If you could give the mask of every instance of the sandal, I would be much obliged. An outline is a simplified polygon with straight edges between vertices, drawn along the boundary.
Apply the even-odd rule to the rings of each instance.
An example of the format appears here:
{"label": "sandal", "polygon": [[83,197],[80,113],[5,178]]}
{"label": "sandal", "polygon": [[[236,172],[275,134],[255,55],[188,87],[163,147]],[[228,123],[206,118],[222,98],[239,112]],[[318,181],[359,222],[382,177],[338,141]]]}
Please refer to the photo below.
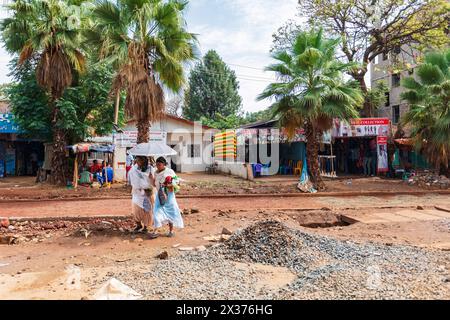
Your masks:
{"label": "sandal", "polygon": [[155,239],[159,237],[160,236],[156,233],[154,232],[150,232],[148,233],[147,234],[148,238],[151,239]]}
{"label": "sandal", "polygon": [[172,231],[173,232],[169,232],[165,235],[168,237],[174,237],[175,235],[176,234]]}

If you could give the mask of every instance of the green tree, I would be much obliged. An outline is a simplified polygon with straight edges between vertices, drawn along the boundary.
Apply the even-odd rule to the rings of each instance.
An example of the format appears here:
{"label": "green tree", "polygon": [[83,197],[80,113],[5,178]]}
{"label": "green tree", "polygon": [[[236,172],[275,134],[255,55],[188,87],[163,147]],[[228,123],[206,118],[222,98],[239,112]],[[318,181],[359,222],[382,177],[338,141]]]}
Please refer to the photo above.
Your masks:
{"label": "green tree", "polygon": [[[67,89],[64,94],[56,103],[62,115],[56,124],[60,129],[65,131],[67,144],[78,143],[93,134],[104,135],[112,133],[113,113],[113,105],[109,98],[109,91],[113,77],[113,70],[110,66],[103,64],[88,64],[87,72],[76,79],[71,87]],[[48,97],[46,92],[37,82],[35,74],[35,61],[31,60],[19,65],[14,61],[10,64],[11,72],[14,82],[5,89],[5,94],[9,101],[13,113],[20,127],[26,135],[41,139],[45,141],[52,141],[52,111],[48,104]],[[120,120],[123,121],[123,111]]]}
{"label": "green tree", "polygon": [[[441,47],[448,44],[448,25],[450,17],[450,3],[446,0],[386,0],[382,1],[366,0],[299,0],[299,15],[307,18],[304,24],[298,24],[294,21],[288,21],[274,36],[274,49],[282,49],[291,44],[296,35],[303,27],[311,25],[320,26],[332,37],[341,37],[340,52],[344,61],[359,63],[359,67],[352,70],[349,74],[359,83],[364,95],[369,90],[365,80],[369,64],[378,55],[390,52],[397,48],[401,49],[401,55],[415,58],[413,48],[421,50],[425,47]],[[366,101],[362,112],[363,116],[374,116],[374,110],[366,94]],[[409,46],[409,50],[405,49],[405,43]]]}
{"label": "green tree", "polygon": [[272,117],[272,113],[271,108],[268,108],[263,110],[255,112],[248,112],[245,114],[243,124],[247,124],[256,122],[261,121],[267,121],[271,119]]}
{"label": "green tree", "polygon": [[277,62],[267,67],[267,71],[275,72],[279,78],[278,82],[270,84],[258,98],[260,100],[272,97],[275,101],[272,105],[273,115],[279,117],[280,126],[285,127],[289,135],[293,136],[296,128],[303,127],[307,140],[306,152],[307,156],[307,162],[312,182],[318,190],[323,190],[324,186],[319,170],[318,155],[319,145],[323,132],[331,128],[333,118],[347,119],[358,116],[358,108],[363,104],[363,97],[361,91],[354,82],[350,83],[344,81],[344,72],[350,72],[355,68],[355,64],[346,64],[339,61],[335,57],[339,39],[325,39],[322,34],[322,30],[317,31],[313,30],[307,32],[300,32],[291,47],[274,53],[273,57]]}
{"label": "green tree", "polygon": [[401,94],[403,99],[407,100],[410,105],[409,111],[403,116],[402,123],[412,127],[411,135],[415,142],[417,148],[423,150],[428,160],[431,164],[435,165],[436,169],[440,169],[441,174],[448,173],[450,157],[450,48],[445,51],[439,52],[431,52],[425,55],[425,62],[417,68],[417,80],[412,77],[404,78],[402,82],[403,87],[408,90]]}
{"label": "green tree", "polygon": [[66,184],[67,162],[65,155],[66,131],[57,124],[64,116],[56,102],[64,93],[65,89],[71,85],[75,74],[84,71],[85,63],[85,56],[79,49],[81,42],[81,23],[72,19],[73,15],[71,4],[79,2],[51,0],[18,0],[9,5],[12,17],[4,19],[1,24],[2,38],[9,53],[19,54],[18,63],[22,64],[31,59],[36,59],[36,69],[35,73],[38,84],[48,92],[48,103],[51,115],[53,142],[53,149],[51,182],[58,184]]}
{"label": "green tree", "polygon": [[126,92],[125,110],[127,116],[137,120],[138,135],[137,139],[138,143],[149,142],[149,125],[163,114],[165,108],[163,88],[176,92],[180,90],[185,83],[184,65],[195,58],[195,36],[187,31],[183,16],[187,1],[175,0],[121,0],[117,1],[106,0],[98,2],[93,14],[93,25],[86,33],[87,43],[100,48],[99,55],[104,58],[114,62],[117,69],[117,74],[111,90],[117,95],[123,88]]}
{"label": "green tree", "polygon": [[191,72],[189,78],[189,87],[185,94],[185,106],[183,110],[183,115],[187,118],[195,121],[203,117],[215,121],[221,119],[221,117],[227,117],[240,114],[242,100],[238,93],[239,85],[234,72],[228,67],[214,50],[211,50],[206,53],[201,62],[199,62]]}
{"label": "green tree", "polygon": [[218,113],[216,113],[216,117],[213,119],[202,116],[199,120],[204,125],[210,126],[210,127],[222,130],[229,129],[234,129],[244,124],[245,124],[245,119],[242,117],[238,115],[232,114],[228,116],[225,117]]}

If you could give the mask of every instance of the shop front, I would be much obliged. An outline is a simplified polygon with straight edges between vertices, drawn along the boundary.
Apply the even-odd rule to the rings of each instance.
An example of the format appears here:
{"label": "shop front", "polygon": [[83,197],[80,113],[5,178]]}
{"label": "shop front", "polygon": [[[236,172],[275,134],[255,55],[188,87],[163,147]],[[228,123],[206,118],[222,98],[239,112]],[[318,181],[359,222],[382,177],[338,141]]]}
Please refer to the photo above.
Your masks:
{"label": "shop front", "polygon": [[30,139],[21,135],[20,129],[14,120],[14,116],[10,113],[0,113],[0,178],[8,176],[24,176],[28,175],[33,176],[37,174],[38,168],[42,165],[44,158],[44,148],[42,142],[34,139]]}
{"label": "shop front", "polygon": [[336,156],[336,165],[337,173],[343,175],[362,175],[371,176],[388,172],[388,159],[387,146],[388,138],[391,133],[391,124],[389,119],[385,118],[363,118],[359,119],[352,119],[348,121],[334,120],[332,131],[332,146]]}

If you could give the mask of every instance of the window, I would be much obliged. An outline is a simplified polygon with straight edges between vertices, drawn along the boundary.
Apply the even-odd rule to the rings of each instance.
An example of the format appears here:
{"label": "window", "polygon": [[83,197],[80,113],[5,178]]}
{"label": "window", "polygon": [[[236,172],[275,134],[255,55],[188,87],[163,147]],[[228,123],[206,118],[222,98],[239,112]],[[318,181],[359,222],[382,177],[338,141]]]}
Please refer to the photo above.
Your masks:
{"label": "window", "polygon": [[396,105],[392,107],[392,121],[395,125],[396,124],[399,122],[400,118],[400,110],[399,105]]}
{"label": "window", "polygon": [[385,107],[389,107],[390,103],[390,92],[388,91],[386,92],[385,93]]}
{"label": "window", "polygon": [[401,78],[399,73],[395,73],[397,74],[392,74],[391,78],[392,82],[391,83],[392,87],[399,87],[400,85],[400,80]]}
{"label": "window", "polygon": [[196,158],[200,157],[200,145],[198,144],[189,144],[187,145],[188,157],[191,158]]}

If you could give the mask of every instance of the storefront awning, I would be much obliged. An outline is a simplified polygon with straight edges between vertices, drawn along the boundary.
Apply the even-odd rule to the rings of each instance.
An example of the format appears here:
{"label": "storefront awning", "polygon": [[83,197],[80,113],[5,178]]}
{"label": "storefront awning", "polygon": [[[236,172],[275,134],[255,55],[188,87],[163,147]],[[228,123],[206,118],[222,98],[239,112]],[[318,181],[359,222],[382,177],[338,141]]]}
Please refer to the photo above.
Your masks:
{"label": "storefront awning", "polygon": [[72,150],[73,153],[95,152],[112,153],[114,152],[115,146],[116,145],[110,144],[103,144],[105,145],[99,144],[83,143],[79,143],[77,144],[71,145],[66,147],[66,149]]}

